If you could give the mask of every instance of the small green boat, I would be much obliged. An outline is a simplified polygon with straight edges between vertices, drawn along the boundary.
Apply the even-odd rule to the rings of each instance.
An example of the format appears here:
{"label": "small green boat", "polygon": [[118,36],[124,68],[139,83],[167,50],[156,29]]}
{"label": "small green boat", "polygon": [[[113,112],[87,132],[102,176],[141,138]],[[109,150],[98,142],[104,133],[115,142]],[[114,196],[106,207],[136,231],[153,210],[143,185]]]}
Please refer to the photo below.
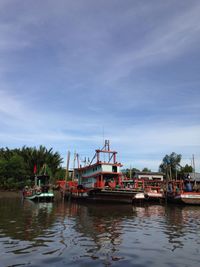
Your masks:
{"label": "small green boat", "polygon": [[54,193],[49,184],[49,176],[45,175],[41,175],[39,176],[35,176],[35,185],[32,187],[30,187],[26,186],[23,191],[23,195],[24,199],[28,199],[34,201],[40,202],[41,201],[46,202],[53,201],[54,199]]}

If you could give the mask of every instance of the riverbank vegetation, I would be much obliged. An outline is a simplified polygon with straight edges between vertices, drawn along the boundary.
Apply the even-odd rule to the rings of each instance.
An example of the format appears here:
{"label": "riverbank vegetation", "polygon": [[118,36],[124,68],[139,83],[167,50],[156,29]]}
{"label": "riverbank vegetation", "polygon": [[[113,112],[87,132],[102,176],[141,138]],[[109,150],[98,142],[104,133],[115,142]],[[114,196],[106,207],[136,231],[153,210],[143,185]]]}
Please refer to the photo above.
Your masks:
{"label": "riverbank vegetation", "polygon": [[[49,175],[51,183],[55,183],[56,179],[65,179],[66,170],[61,166],[63,160],[58,152],[53,152],[52,148],[48,149],[43,146],[38,147],[40,148],[32,147],[27,147],[25,146],[20,149],[0,148],[0,189],[20,189],[27,185],[31,185],[34,179],[34,176],[44,174]],[[193,170],[192,166],[187,165],[183,166],[181,164],[182,155],[173,152],[169,155],[165,155],[159,167],[159,171],[164,173],[165,179],[179,178],[183,177],[185,173],[191,173]],[[136,168],[131,168],[122,170],[123,173],[128,177],[132,176],[135,172],[140,172],[140,170]],[[150,172],[151,170],[145,167],[142,171],[145,172]]]}
{"label": "riverbank vegetation", "polygon": [[52,182],[57,178],[55,177],[63,178],[64,174],[63,168],[61,167],[62,159],[58,152],[53,152],[52,148],[48,149],[43,146],[38,147],[40,148],[32,147],[27,147],[25,146],[20,149],[16,149],[2,148],[0,150],[0,189],[18,189],[22,188],[26,185],[30,185],[35,174],[45,174],[49,175]]}

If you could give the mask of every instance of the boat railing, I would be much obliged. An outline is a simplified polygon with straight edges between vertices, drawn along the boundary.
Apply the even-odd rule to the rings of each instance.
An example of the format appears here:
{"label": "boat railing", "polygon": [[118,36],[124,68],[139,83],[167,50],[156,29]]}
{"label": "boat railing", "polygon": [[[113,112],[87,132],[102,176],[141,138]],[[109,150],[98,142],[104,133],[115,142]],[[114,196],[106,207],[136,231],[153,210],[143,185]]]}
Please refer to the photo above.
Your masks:
{"label": "boat railing", "polygon": [[198,191],[196,190],[194,182],[189,180],[179,180],[175,181],[173,180],[169,182],[167,188],[167,193],[170,194],[179,194],[187,192],[194,192]]}
{"label": "boat railing", "polygon": [[154,192],[158,193],[163,192],[163,189],[159,186],[145,186],[145,191],[148,192]]}
{"label": "boat railing", "polygon": [[109,191],[113,192],[111,191],[124,192],[134,192],[132,193],[137,192],[144,192],[144,190],[139,188],[124,188],[120,187],[122,188],[118,187],[120,188],[116,187],[114,188],[108,187],[104,187],[103,190],[105,191]]}

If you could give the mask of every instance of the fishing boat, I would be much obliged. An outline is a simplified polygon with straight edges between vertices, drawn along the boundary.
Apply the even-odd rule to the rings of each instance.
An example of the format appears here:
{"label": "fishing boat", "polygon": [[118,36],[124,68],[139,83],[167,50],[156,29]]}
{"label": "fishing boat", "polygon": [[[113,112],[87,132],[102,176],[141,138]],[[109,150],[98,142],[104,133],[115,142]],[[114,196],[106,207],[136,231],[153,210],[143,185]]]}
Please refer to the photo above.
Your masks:
{"label": "fishing boat", "polygon": [[39,175],[41,176],[36,176],[34,177],[35,183],[33,187],[30,187],[26,186],[23,191],[23,195],[24,199],[26,199],[39,202],[42,201],[48,202],[49,201],[53,201],[54,197],[54,193],[52,189],[50,188],[49,183],[49,176],[45,175]]}
{"label": "fishing boat", "polygon": [[196,189],[196,185],[195,181],[191,181],[186,179],[187,180],[171,181],[168,183],[167,194],[167,201],[170,202],[174,203],[196,205],[200,205],[200,192]]}
{"label": "fishing boat", "polygon": [[135,199],[142,199],[149,202],[162,202],[165,198],[164,190],[165,186],[164,182],[161,180],[155,179],[157,180],[150,180],[146,178],[139,178],[129,179],[126,178],[122,180],[125,187],[126,188],[132,188],[135,190],[141,191],[135,197]]}
{"label": "fishing boat", "polygon": [[[124,187],[122,180],[123,176],[119,168],[123,166],[120,162],[117,162],[117,152],[110,149],[110,145],[109,140],[105,140],[105,143],[102,149],[97,149],[91,161],[84,166],[78,165],[78,168],[74,168],[74,180],[71,185],[66,183],[65,193],[65,197],[72,199],[103,201],[125,203],[132,203],[139,200],[141,201],[145,198],[144,193],[144,189],[140,190],[133,188],[128,188]],[[73,184],[76,182],[77,180],[77,184]]]}
{"label": "fishing boat", "polygon": [[161,202],[165,199],[165,195],[164,191],[165,187],[165,183],[163,181],[157,180],[159,181],[153,180],[145,180],[144,182],[144,186],[145,196],[146,200],[150,202]]}

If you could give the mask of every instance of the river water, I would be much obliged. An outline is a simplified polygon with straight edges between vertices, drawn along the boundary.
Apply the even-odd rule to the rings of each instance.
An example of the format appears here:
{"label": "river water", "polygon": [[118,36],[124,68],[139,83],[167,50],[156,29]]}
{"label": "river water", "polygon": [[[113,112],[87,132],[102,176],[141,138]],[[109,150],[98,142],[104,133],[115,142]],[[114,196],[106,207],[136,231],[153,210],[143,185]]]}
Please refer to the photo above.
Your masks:
{"label": "river water", "polygon": [[200,266],[200,207],[182,206],[149,205],[143,206],[99,204],[91,203],[86,204],[81,204],[57,201],[53,203],[33,203],[29,201],[22,201],[18,198],[0,199],[0,267],[26,266],[37,267],[55,266],[59,267],[70,266],[74,267],[79,266],[87,267],[94,266],[130,266],[145,267],[168,266],[173,267]]}

